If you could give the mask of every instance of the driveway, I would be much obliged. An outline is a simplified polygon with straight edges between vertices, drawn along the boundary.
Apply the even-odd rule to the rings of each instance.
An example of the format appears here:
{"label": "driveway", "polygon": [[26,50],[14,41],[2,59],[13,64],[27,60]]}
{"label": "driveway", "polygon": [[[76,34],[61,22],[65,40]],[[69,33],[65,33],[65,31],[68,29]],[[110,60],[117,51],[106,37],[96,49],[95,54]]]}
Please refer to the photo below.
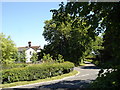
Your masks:
{"label": "driveway", "polygon": [[95,66],[95,65],[88,62],[87,61],[85,66],[83,66],[75,67],[74,69],[80,72],[80,73],[74,76],[68,77],[63,79],[50,81],[46,82],[45,82],[34,84],[19,86],[9,88],[9,90],[74,90],[72,89],[79,90],[79,89],[82,90],[79,88],[87,88],[91,82],[97,78],[97,75],[100,69]]}

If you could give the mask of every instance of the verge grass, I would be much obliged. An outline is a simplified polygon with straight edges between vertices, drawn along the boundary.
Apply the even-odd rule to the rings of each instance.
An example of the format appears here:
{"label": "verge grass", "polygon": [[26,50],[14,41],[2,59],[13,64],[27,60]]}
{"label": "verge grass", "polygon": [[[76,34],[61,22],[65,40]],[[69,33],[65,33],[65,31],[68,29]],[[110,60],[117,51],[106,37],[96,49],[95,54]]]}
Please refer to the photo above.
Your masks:
{"label": "verge grass", "polygon": [[0,88],[4,88],[16,86],[24,85],[28,84],[32,84],[44,82],[49,81],[60,79],[64,79],[63,78],[75,75],[80,72],[77,71],[75,70],[69,73],[57,76],[49,78],[36,80],[34,81],[23,81],[11,83],[4,84],[0,84]]}
{"label": "verge grass", "polygon": [[85,61],[92,62],[94,61],[90,59],[88,59]]}
{"label": "verge grass", "polygon": [[80,66],[85,66],[86,64],[85,63],[81,63]]}

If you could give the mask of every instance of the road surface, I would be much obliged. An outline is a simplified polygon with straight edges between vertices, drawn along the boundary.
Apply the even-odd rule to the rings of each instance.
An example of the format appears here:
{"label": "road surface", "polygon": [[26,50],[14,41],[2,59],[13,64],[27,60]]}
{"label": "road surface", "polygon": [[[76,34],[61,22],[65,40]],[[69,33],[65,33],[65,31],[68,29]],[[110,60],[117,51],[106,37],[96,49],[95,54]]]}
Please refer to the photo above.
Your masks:
{"label": "road surface", "polygon": [[74,90],[72,89],[79,90],[79,89],[82,90],[79,88],[87,88],[92,81],[95,80],[100,69],[95,66],[95,65],[88,62],[87,61],[85,66],[83,66],[75,67],[74,69],[80,72],[80,73],[74,76],[68,77],[60,80],[56,80],[45,82],[34,84],[19,86],[17,86],[6,89],[4,90],[9,90],[7,89],[12,90]]}

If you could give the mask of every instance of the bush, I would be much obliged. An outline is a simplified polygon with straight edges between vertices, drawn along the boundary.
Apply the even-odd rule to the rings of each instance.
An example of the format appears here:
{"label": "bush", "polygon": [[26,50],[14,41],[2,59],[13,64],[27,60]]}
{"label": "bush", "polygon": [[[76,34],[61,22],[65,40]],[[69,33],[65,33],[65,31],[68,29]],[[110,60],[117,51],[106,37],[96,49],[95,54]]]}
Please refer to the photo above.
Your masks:
{"label": "bush", "polygon": [[58,55],[58,56],[56,60],[57,62],[62,63],[64,62],[63,56],[59,54]]}
{"label": "bush", "polygon": [[36,63],[38,59],[37,53],[33,53],[32,58],[31,56],[32,63]]}
{"label": "bush", "polygon": [[42,64],[34,65],[22,68],[15,68],[7,70],[1,71],[2,73],[2,83],[8,83],[20,81],[30,81],[40,79],[42,79],[54,76],[60,75],[66,73],[67,73],[73,70],[72,68],[74,67],[74,64],[70,62],[63,62],[65,63],[60,63],[48,64],[44,64],[46,63]]}
{"label": "bush", "polygon": [[8,69],[17,68],[26,67],[28,65],[24,63],[20,63],[14,64],[16,63],[12,63],[10,64],[2,64],[1,67],[2,65],[2,70]]}
{"label": "bush", "polygon": [[97,78],[91,85],[91,88],[96,88],[100,90],[103,90],[109,88],[113,90],[119,90],[120,86],[120,78],[119,73],[120,75],[120,68],[119,70],[115,70],[111,72],[109,69],[106,73],[102,74],[99,76]]}
{"label": "bush", "polygon": [[54,60],[52,59],[53,57],[49,55],[51,54],[45,54],[44,52],[44,55],[42,59],[43,62],[52,62]]}

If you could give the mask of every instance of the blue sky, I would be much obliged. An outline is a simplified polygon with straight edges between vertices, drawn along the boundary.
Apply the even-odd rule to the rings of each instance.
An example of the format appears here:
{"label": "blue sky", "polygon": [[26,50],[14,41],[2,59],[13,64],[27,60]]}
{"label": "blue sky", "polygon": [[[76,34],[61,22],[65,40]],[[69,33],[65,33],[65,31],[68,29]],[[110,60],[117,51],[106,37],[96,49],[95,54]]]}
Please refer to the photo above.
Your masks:
{"label": "blue sky", "polygon": [[3,2],[2,5],[2,31],[6,36],[10,35],[12,40],[13,40],[17,47],[23,46],[27,46],[27,42],[30,41],[32,42],[32,45],[39,45],[43,47],[46,43],[44,37],[42,35],[44,28],[44,21],[52,18],[52,13],[49,11],[52,9],[57,9],[59,6],[60,2]]}

